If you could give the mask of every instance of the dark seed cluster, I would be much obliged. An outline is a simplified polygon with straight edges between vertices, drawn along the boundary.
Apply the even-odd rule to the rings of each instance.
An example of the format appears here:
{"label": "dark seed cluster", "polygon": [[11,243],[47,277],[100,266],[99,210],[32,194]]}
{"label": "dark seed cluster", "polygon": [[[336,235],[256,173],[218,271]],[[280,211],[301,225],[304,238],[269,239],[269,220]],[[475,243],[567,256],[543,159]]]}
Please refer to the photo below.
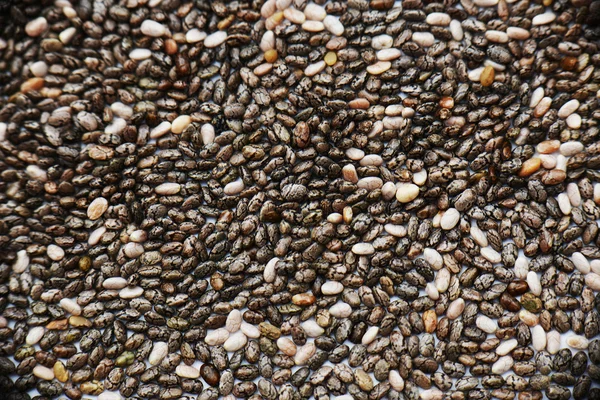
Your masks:
{"label": "dark seed cluster", "polygon": [[5,400],[47,399],[324,400],[600,399],[600,147],[598,122],[600,115],[600,2],[587,0],[235,0],[0,0],[0,399]]}

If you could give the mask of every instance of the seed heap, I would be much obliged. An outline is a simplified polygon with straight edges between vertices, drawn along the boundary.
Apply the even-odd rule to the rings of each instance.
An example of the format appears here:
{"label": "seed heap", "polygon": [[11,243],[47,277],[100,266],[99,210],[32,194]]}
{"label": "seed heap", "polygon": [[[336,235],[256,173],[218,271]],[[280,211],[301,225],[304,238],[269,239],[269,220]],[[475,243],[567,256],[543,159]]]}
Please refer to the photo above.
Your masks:
{"label": "seed heap", "polygon": [[600,399],[600,234],[600,146],[598,129],[600,86],[600,2],[585,0],[453,0],[440,2],[378,0],[316,1],[299,0],[235,1],[207,0],[27,0],[1,4],[0,58],[0,397],[7,400],[64,398],[135,399],[392,399]]}

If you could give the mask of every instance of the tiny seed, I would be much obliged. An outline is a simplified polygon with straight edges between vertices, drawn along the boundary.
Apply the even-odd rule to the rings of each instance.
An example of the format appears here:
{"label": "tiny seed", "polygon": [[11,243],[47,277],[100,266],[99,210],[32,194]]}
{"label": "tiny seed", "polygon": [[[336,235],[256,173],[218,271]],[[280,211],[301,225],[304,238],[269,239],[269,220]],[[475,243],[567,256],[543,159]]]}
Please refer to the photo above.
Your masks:
{"label": "tiny seed", "polygon": [[276,61],[278,57],[278,54],[276,50],[275,49],[271,49],[267,51],[264,54],[265,61],[269,63],[272,63]]}
{"label": "tiny seed", "polygon": [[568,56],[564,57],[561,61],[561,67],[566,71],[570,71],[574,69],[577,64],[577,58]]}
{"label": "tiny seed", "polygon": [[325,63],[329,66],[330,66],[334,65],[337,61],[337,55],[335,52],[329,51],[331,52],[327,52],[324,58]]}
{"label": "tiny seed", "polygon": [[494,68],[490,66],[486,66],[482,72],[481,74],[480,81],[481,85],[485,87],[489,86],[494,82],[495,74]]}

